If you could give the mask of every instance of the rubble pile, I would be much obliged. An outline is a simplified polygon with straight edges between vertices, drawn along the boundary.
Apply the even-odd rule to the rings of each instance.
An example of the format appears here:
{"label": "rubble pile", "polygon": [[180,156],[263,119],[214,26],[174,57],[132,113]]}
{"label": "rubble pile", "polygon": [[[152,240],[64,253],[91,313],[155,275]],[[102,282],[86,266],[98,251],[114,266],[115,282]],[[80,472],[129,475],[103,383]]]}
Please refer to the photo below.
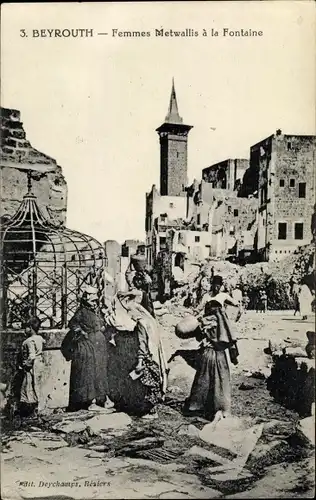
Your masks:
{"label": "rubble pile", "polygon": [[297,283],[306,282],[312,291],[315,287],[314,256],[316,247],[312,244],[301,247],[291,255],[278,262],[265,262],[240,266],[227,261],[208,260],[201,265],[198,272],[192,274],[191,279],[185,284],[176,288],[174,295],[173,302],[177,303],[184,302],[185,298],[198,290],[201,279],[205,276],[211,277],[214,274],[219,274],[223,277],[225,287],[229,293],[238,283],[244,294],[248,296],[249,300],[248,309],[255,309],[259,295],[260,290],[263,289],[267,292],[268,309],[273,310],[287,310],[295,308],[291,294],[291,281],[294,277]]}
{"label": "rubble pile", "polygon": [[310,348],[311,344],[315,345],[315,332],[307,332],[309,342],[304,350],[301,345],[291,345],[287,344],[279,345],[275,345],[270,341],[268,349],[271,353],[273,362],[271,370],[271,374],[267,382],[267,388],[276,401],[290,409],[296,410],[300,416],[309,417],[312,413],[312,406],[315,401],[315,359],[309,359],[315,356],[315,352]]}
{"label": "rubble pile", "polygon": [[313,268],[315,249],[314,244],[310,244],[301,247],[291,255],[278,262],[250,264],[243,267],[240,274],[240,283],[243,289],[248,295],[250,299],[249,305],[249,309],[254,309],[259,289],[264,288],[267,294],[268,304],[268,308],[272,310],[283,310],[292,309],[294,305],[290,292],[290,284],[293,277],[299,283],[306,282],[312,291],[315,287],[315,276]]}
{"label": "rubble pile", "polygon": [[311,242],[311,244],[301,247],[293,254],[294,261],[293,272],[293,279],[294,277],[299,284],[303,280],[310,288],[315,290],[315,244]]}

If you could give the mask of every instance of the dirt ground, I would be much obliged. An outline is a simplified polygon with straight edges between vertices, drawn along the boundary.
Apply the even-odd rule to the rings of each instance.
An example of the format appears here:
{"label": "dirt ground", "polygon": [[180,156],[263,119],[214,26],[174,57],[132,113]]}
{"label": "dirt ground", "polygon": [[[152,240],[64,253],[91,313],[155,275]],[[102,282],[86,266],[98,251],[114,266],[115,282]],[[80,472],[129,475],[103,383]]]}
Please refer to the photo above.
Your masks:
{"label": "dirt ground", "polygon": [[[181,413],[182,404],[189,392],[195,371],[180,356],[170,363],[169,388],[165,403],[158,408],[159,420],[148,422],[132,417],[130,424],[105,433],[93,433],[89,428],[79,432],[62,433],[54,431],[54,424],[69,418],[62,410],[47,414],[33,421],[23,422],[15,421],[13,428],[7,429],[3,421],[2,450],[2,498],[6,500],[25,498],[91,499],[122,498],[195,498],[199,499],[220,498],[312,498],[314,494],[315,459],[313,450],[295,441],[295,425],[300,417],[293,411],[286,409],[273,400],[266,388],[266,379],[249,377],[251,371],[261,371],[267,378],[271,365],[271,357],[263,352],[270,338],[276,342],[286,339],[306,344],[306,331],[314,328],[313,320],[306,322],[294,318],[290,312],[269,313],[262,315],[251,311],[246,313],[236,325],[240,355],[239,364],[231,368],[232,384],[232,411],[234,416],[250,418],[254,424],[263,423],[263,431],[244,468],[247,473],[234,480],[216,481],[209,471],[212,461],[205,457],[186,454],[192,446],[200,446],[207,450],[215,450],[197,436],[179,431],[191,424],[200,430],[207,422],[199,418],[186,418]],[[188,349],[196,347],[192,341],[181,341],[174,336],[174,326],[183,314],[183,309],[162,315],[160,319],[163,329],[164,342],[168,357],[177,349]],[[125,448],[135,439],[161,440],[163,444],[154,449],[130,453]],[[87,412],[79,412],[71,418],[83,423],[92,416]]]}

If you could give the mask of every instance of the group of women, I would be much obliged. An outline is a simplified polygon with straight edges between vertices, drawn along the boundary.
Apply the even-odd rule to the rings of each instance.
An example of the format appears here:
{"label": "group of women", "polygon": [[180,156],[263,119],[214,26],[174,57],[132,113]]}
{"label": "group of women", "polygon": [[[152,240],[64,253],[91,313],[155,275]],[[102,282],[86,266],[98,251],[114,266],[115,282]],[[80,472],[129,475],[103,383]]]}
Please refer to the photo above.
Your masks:
{"label": "group of women", "polygon": [[[61,351],[66,360],[71,361],[71,367],[68,411],[76,411],[82,409],[101,411],[112,407],[134,413],[146,419],[157,418],[157,404],[163,403],[167,387],[168,367],[155,314],[148,287],[148,281],[142,273],[136,273],[129,291],[117,295],[106,312],[100,308],[98,290],[88,286],[82,297],[80,306],[69,323],[69,329],[61,345]],[[219,410],[225,415],[230,412],[230,391],[229,366],[226,351],[230,354],[231,362],[236,362],[236,342],[225,311],[225,304],[240,306],[238,302],[222,291],[222,278],[214,276],[211,281],[205,277],[203,285],[204,294],[195,312],[200,326],[192,333],[200,342],[200,347],[197,352],[197,370],[190,394],[183,409],[186,414],[202,414],[212,419]],[[44,340],[39,334],[40,322],[37,318],[32,318],[26,329],[28,338],[23,342],[21,364],[22,381],[20,395],[20,403],[22,407],[36,409],[41,388],[42,356]]]}
{"label": "group of women", "polygon": [[[82,408],[99,410],[113,406],[132,411],[138,409],[144,418],[156,418],[156,404],[163,401],[167,382],[167,365],[151,300],[141,276],[135,275],[133,285],[129,292],[118,294],[106,314],[100,310],[97,290],[91,287],[85,291],[81,305],[69,323],[69,331],[62,344],[61,351],[65,358],[71,361],[69,404],[69,410],[77,410]],[[133,405],[133,387],[135,391]]]}
{"label": "group of women", "polygon": [[[100,411],[113,406],[119,410],[134,413],[145,419],[157,418],[157,405],[163,402],[167,387],[168,367],[160,335],[160,328],[156,319],[153,306],[148,289],[148,282],[142,274],[136,273],[133,280],[133,285],[128,292],[117,294],[112,303],[105,313],[101,310],[97,290],[91,286],[87,288],[82,298],[80,306],[69,323],[69,330],[62,343],[61,351],[66,360],[71,361],[71,368],[69,398],[69,411],[87,409]],[[231,391],[229,361],[234,364],[238,364],[238,350],[234,330],[226,313],[226,305],[235,306],[238,310],[236,322],[242,313],[242,300],[234,298],[223,290],[223,279],[218,275],[203,279],[203,293],[195,310],[195,314],[199,326],[194,329],[191,336],[196,338],[200,344],[196,352],[196,372],[192,387],[183,409],[186,415],[202,415],[211,420],[220,414],[224,417],[230,414],[231,400]],[[24,352],[23,368],[26,374],[22,393],[25,403],[31,393],[32,403],[36,402],[39,387],[36,376],[37,366],[43,347],[42,341],[38,334],[39,326],[38,321],[31,320],[30,336],[23,345]]]}

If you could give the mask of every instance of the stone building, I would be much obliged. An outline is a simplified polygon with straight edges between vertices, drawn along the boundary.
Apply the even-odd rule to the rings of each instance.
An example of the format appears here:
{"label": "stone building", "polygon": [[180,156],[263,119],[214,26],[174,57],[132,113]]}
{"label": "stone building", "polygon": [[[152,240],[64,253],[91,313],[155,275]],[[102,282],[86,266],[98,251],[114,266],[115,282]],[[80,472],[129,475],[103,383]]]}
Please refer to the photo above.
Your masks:
{"label": "stone building", "polygon": [[253,254],[256,229],[257,210],[258,202],[257,198],[241,198],[237,197],[237,191],[225,189],[214,188],[212,184],[203,180],[199,183],[195,182],[187,189],[188,203],[188,219],[190,219],[190,226],[201,233],[198,239],[202,247],[200,253],[205,257],[211,257],[226,258],[229,256],[234,256],[238,258],[240,254],[245,252]]}
{"label": "stone building", "polygon": [[19,111],[13,109],[1,108],[1,180],[1,215],[4,219],[10,217],[15,213],[23,199],[27,182],[28,172],[31,172],[32,182],[32,190],[37,199],[39,204],[45,215],[56,223],[65,223],[67,206],[67,185],[60,166],[58,166],[55,160],[35,149],[27,139]]}
{"label": "stone building", "polygon": [[166,229],[176,224],[181,225],[186,216],[186,211],[187,201],[185,196],[161,196],[155,185],[153,185],[151,192],[146,194],[146,219],[145,223],[146,237],[146,244],[147,260],[149,265],[153,264],[158,253],[160,251],[164,249],[166,241]]}
{"label": "stone building", "polygon": [[259,260],[274,261],[281,260],[299,247],[310,243],[312,238],[311,226],[310,222],[312,217],[315,200],[315,156],[316,136],[284,135],[280,129],[276,133],[252,146],[250,150],[250,166],[243,181],[248,193],[252,192],[258,199],[258,224],[257,247]]}
{"label": "stone building", "polygon": [[123,244],[121,250],[121,255],[124,257],[130,257],[130,256],[135,254],[139,246],[140,247],[145,246],[145,242],[138,240],[127,239]]}
{"label": "stone building", "polygon": [[252,262],[256,260],[255,251],[255,240],[257,229],[257,216],[258,200],[254,198],[240,198],[228,192],[225,197],[221,200],[217,198],[214,203],[214,210],[210,210],[209,215],[209,230],[212,236],[210,244],[211,252],[211,256],[223,258],[232,258],[240,263]]}
{"label": "stone building", "polygon": [[232,190],[236,190],[241,181],[246,170],[249,166],[249,160],[236,158],[237,159],[228,159],[224,161],[214,164],[202,170],[202,179],[206,182],[211,184],[213,188],[225,189]]}

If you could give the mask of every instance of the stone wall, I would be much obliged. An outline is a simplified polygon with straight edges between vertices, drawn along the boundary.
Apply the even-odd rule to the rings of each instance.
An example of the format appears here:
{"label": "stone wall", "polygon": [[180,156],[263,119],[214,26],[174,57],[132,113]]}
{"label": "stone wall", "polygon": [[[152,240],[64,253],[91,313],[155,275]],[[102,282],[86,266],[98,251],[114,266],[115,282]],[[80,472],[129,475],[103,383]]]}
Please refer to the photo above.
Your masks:
{"label": "stone wall", "polygon": [[[213,247],[214,255],[226,254],[234,249],[234,253],[249,248],[254,249],[255,236],[257,228],[257,212],[258,200],[255,198],[240,198],[228,194],[217,206],[214,211],[212,221],[210,219],[210,225],[214,234],[221,230],[222,232],[222,241],[219,249]],[[215,238],[213,238],[213,245],[215,245]]]}
{"label": "stone wall", "polygon": [[[254,177],[258,174],[258,193],[259,209],[258,232],[258,250],[262,253],[264,260],[279,260],[296,250],[299,246],[308,244],[312,238],[310,221],[312,215],[315,196],[314,176],[316,136],[305,136],[283,135],[279,129],[275,134],[251,147],[251,167]],[[279,238],[279,223],[286,224],[286,237]],[[295,233],[296,224],[303,224],[302,234]]]}
{"label": "stone wall", "polygon": [[61,167],[57,165],[55,160],[35,149],[27,139],[19,111],[13,109],[1,108],[1,195],[2,207],[1,216],[10,217],[15,213],[27,191],[27,173],[31,170],[32,186],[33,193],[38,197],[38,204],[44,213],[58,223],[65,223],[67,206],[67,185],[62,173]]}
{"label": "stone wall", "polygon": [[202,170],[202,177],[205,182],[211,183],[213,188],[226,189],[233,190],[236,188],[236,184],[237,180],[242,180],[244,174],[246,170],[249,166],[249,160],[236,158],[237,159],[228,159],[224,161],[214,164]]}
{"label": "stone wall", "polygon": [[[288,239],[292,240],[295,239],[294,230],[294,224],[296,221],[304,223],[303,234],[303,241],[295,243],[306,244],[311,241],[311,229],[310,222],[313,211],[313,207],[315,200],[315,189],[313,180],[315,164],[315,154],[316,138],[307,136],[290,136],[286,135],[274,141],[274,148],[277,158],[274,192],[275,198],[274,206],[276,219],[281,219],[288,222]],[[276,240],[278,236],[278,229],[276,223],[273,228],[273,240]],[[305,187],[306,193],[304,197],[299,197],[299,193],[300,185]],[[284,183],[283,187],[279,185]]]}

